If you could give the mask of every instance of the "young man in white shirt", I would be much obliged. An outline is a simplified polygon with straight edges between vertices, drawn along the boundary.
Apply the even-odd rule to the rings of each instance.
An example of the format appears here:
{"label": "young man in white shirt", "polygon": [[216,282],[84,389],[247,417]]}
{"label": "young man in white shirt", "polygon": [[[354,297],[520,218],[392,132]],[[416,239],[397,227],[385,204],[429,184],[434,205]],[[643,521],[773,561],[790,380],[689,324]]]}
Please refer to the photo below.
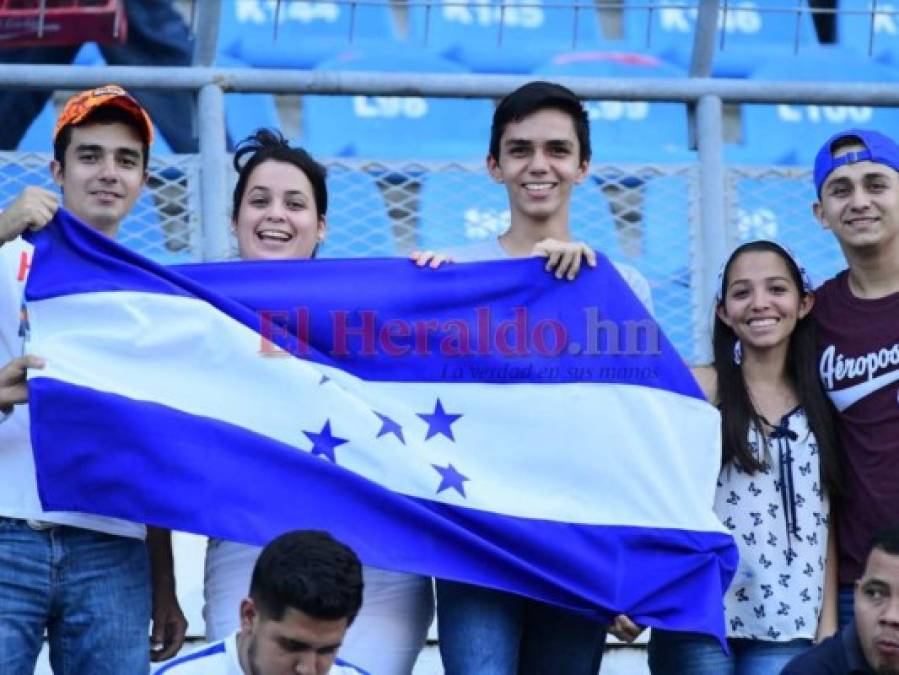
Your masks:
{"label": "young man in white shirt", "polygon": [[[0,533],[0,673],[32,673],[46,630],[54,672],[93,675],[149,672],[151,643],[154,661],[173,656],[182,645],[187,624],[176,599],[169,533],[151,528],[147,544],[143,525],[88,514],[44,511],[40,503],[30,440],[25,370],[43,366],[39,355],[26,355],[27,326],[22,298],[34,248],[19,236],[27,229],[39,229],[48,223],[59,205],[56,193],[29,186],[0,215],[0,365]],[[66,104],[54,129],[54,158],[49,167],[62,193],[62,205],[94,229],[112,238],[134,205],[146,181],[148,153],[153,133],[151,121],[141,106],[121,87],[109,85],[74,95]],[[154,627],[148,642],[151,613]]]}

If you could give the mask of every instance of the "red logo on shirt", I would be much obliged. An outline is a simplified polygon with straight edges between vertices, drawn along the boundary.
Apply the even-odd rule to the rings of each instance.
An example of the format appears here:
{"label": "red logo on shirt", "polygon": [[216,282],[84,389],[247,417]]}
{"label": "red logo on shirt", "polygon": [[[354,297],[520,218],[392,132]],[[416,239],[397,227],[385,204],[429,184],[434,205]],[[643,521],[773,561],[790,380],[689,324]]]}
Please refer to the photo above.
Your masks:
{"label": "red logo on shirt", "polygon": [[27,273],[31,266],[31,260],[28,252],[23,251],[20,255],[20,261],[18,273],[17,280],[21,282],[26,280]]}

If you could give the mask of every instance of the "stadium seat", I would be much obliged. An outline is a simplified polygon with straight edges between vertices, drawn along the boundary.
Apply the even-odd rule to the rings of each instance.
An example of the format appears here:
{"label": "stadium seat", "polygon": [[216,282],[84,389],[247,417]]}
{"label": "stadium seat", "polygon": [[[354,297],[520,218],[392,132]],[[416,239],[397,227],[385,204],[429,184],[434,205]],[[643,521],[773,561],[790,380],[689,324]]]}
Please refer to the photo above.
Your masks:
{"label": "stadium seat", "polygon": [[[719,15],[719,33],[716,37],[716,49],[713,62],[712,75],[720,77],[746,77],[760,60],[768,58],[788,58],[794,54],[797,37],[801,48],[818,43],[810,13],[798,14],[798,37],[797,32],[797,14],[786,9],[798,6],[796,0],[785,2],[781,0],[739,0],[727,4],[726,19]],[[648,9],[645,2],[634,2],[624,10],[624,31],[631,48],[643,51],[648,50],[687,69],[691,60],[697,13],[695,7],[680,6],[667,0],[661,0]],[[721,27],[723,23],[724,41],[721,48]],[[803,0],[799,0],[799,7],[805,7]]]}
{"label": "stadium seat", "polygon": [[834,236],[817,222],[813,216],[810,205],[817,199],[810,179],[799,182],[774,175],[760,177],[738,177],[735,182],[736,192],[736,203],[731,211],[736,219],[735,228],[739,242],[760,238],[775,239],[791,247],[805,267],[816,287],[846,266],[844,257]]}
{"label": "stadium seat", "polygon": [[57,115],[51,98],[34,119],[17,146],[18,152],[41,152],[52,153],[52,137]]}
{"label": "stadium seat", "polygon": [[[225,97],[225,115],[227,132],[234,145],[254,132],[261,127],[282,129],[274,96],[270,94],[256,93],[227,93]],[[245,63],[237,59],[220,54],[216,59],[216,66],[227,68],[237,68],[248,67]]]}
{"label": "stadium seat", "polygon": [[359,3],[295,0],[277,3],[273,0],[243,0],[222,3],[218,53],[237,58],[254,67],[309,69],[351,47],[370,47],[396,44],[395,26],[389,2]]}
{"label": "stadium seat", "polygon": [[[483,160],[494,106],[488,100],[368,96],[337,97],[331,96],[305,96],[303,102],[301,143],[317,157],[364,157],[370,159],[404,159]],[[454,73],[465,72],[462,67],[439,57],[419,52],[371,51],[352,50],[331,61],[321,64],[316,70],[338,71],[351,70],[421,73]]]}
{"label": "stadium seat", "polygon": [[387,213],[385,203],[380,191],[372,178],[366,172],[329,166],[327,179],[329,199],[326,236],[320,252],[322,257],[336,258],[357,257],[389,257],[397,254],[393,236],[391,220]]}
{"label": "stadium seat", "polygon": [[598,17],[592,2],[586,3],[582,0],[540,1],[526,0],[516,1],[484,0],[467,1],[446,0],[433,6],[412,4],[409,11],[409,45],[429,47],[477,72],[502,73],[528,73],[557,53],[578,49],[597,49],[607,42],[600,34]]}
{"label": "stadium seat", "polygon": [[[686,108],[683,104],[636,101],[588,101],[586,105],[591,121],[591,143],[595,161],[624,162],[695,162],[695,155],[687,150],[687,121]],[[600,78],[681,78],[686,76],[685,71],[654,56],[629,52],[575,52],[558,55],[535,71],[536,76],[551,78],[570,76]]]}
{"label": "stadium seat", "polygon": [[[729,157],[732,162],[786,164],[810,166],[819,147],[832,134],[848,127],[863,127],[890,130],[899,128],[899,109],[867,106],[781,104],[777,105],[746,105],[742,106],[744,150],[732,152]],[[895,82],[897,71],[862,55],[836,47],[830,48],[819,47],[786,60],[774,59],[762,65],[752,73],[752,79],[795,81]]]}

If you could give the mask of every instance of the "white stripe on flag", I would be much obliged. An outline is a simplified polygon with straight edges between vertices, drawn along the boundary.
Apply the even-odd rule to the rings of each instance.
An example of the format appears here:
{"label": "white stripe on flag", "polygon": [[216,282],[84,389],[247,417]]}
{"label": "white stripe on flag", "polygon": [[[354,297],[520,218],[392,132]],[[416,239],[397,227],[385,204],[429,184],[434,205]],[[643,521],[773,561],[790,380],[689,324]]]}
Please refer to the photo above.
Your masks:
{"label": "white stripe on flag", "polygon": [[[700,531],[725,531],[710,509],[720,457],[709,455],[709,430],[718,431],[717,410],[702,401],[652,388],[599,384],[513,384],[364,382],[342,371],[293,358],[266,358],[259,354],[261,336],[202,301],[185,297],[139,292],[101,292],[58,297],[29,303],[29,316],[40,328],[28,350],[47,358],[47,368],[31,376],[51,378],[228,422],[308,451],[313,444],[303,432],[321,432],[325,419],[330,420],[333,435],[350,441],[334,449],[339,464],[399,493],[509,515],[576,523],[678,528]],[[438,396],[447,412],[464,415],[452,425],[455,442],[440,434],[425,441],[428,425],[417,413],[432,413]],[[467,478],[464,497],[452,488],[436,493],[441,480],[433,465],[452,465]],[[393,433],[377,437],[383,425],[372,409],[388,416],[402,426],[405,445]],[[653,422],[658,419],[672,420],[668,429]],[[320,384],[323,373],[333,380]]]}

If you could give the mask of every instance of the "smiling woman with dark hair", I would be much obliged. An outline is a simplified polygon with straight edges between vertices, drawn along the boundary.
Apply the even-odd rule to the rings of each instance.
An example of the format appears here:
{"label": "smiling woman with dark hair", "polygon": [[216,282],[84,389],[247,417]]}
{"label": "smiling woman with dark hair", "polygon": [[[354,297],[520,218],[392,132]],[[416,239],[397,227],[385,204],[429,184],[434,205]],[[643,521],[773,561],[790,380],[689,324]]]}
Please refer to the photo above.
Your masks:
{"label": "smiling woman with dark hair", "polygon": [[[232,225],[237,241],[239,256],[246,260],[300,260],[313,258],[326,235],[327,188],[325,168],[302,149],[292,147],[279,132],[261,129],[237,145],[234,162],[238,177],[233,197]],[[431,580],[420,576],[364,567],[365,593],[363,609],[347,634],[340,655],[380,675],[408,675],[425,641],[434,610]],[[220,640],[238,628],[237,608],[246,592],[260,548],[212,538],[207,549],[204,593],[205,599],[204,615],[208,640]]]}
{"label": "smiling woman with dark hair", "polygon": [[[667,675],[777,675],[788,661],[837,629],[835,537],[829,524],[830,500],[841,493],[839,450],[832,411],[817,376],[814,325],[810,314],[814,301],[811,283],[790,251],[772,241],[754,241],[738,246],[722,269],[715,310],[712,365],[693,371],[709,400],[720,408],[722,420],[722,465],[715,497],[715,512],[732,533],[740,553],[740,564],[724,599],[730,655],[725,654],[715,639],[699,634],[653,630],[649,647],[650,672]],[[639,630],[626,617],[617,617],[614,633],[631,640]]]}

